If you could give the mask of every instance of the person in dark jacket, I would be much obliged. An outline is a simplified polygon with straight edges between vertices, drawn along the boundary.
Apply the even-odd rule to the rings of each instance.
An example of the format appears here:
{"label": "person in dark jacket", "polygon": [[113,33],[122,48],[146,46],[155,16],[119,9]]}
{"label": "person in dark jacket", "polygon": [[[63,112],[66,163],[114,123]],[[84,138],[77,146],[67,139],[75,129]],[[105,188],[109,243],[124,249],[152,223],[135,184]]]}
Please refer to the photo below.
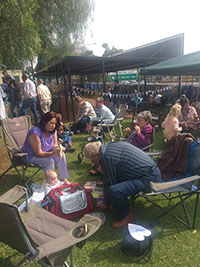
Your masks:
{"label": "person in dark jacket", "polygon": [[[8,85],[8,102],[10,102],[10,111],[13,117],[16,117],[20,115],[21,109],[21,105],[22,107],[21,101],[22,99],[20,86],[11,75],[7,75],[5,78],[5,81]],[[17,109],[18,115],[16,112],[16,107]]]}

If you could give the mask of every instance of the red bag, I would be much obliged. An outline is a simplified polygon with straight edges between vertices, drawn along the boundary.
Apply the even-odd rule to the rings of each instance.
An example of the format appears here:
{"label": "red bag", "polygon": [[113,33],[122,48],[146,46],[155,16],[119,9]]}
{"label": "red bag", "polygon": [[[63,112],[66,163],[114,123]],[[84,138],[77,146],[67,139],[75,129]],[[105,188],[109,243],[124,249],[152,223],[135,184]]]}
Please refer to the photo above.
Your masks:
{"label": "red bag", "polygon": [[45,197],[42,202],[42,207],[43,207],[52,213],[56,215],[65,219],[69,219],[70,220],[84,215],[85,214],[90,213],[94,211],[94,200],[90,192],[87,191],[77,183],[71,183],[73,184],[65,185],[61,186],[51,190]]}

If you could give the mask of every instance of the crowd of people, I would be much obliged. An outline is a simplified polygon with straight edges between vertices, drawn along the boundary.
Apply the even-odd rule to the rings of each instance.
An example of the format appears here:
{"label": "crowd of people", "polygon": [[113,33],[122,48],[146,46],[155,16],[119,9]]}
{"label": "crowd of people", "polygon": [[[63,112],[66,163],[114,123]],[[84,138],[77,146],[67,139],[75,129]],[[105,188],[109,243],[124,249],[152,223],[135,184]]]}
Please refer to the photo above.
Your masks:
{"label": "crowd of people", "polygon": [[[96,208],[113,210],[116,216],[115,220],[111,223],[113,227],[118,228],[123,226],[132,221],[134,214],[133,210],[129,207],[128,197],[136,195],[140,191],[147,192],[151,181],[156,182],[167,181],[172,177],[178,178],[187,173],[186,163],[189,150],[189,145],[196,139],[189,133],[190,130],[196,130],[199,120],[198,115],[194,107],[190,106],[189,100],[186,96],[182,95],[180,99],[173,105],[162,124],[166,141],[166,147],[157,163],[142,150],[153,142],[153,128],[151,124],[152,116],[151,111],[142,111],[137,116],[137,120],[132,122],[131,126],[124,129],[127,138],[125,142],[113,142],[105,144],[100,142],[89,142],[84,148],[84,154],[87,159],[92,161],[103,176],[104,190],[104,202],[98,204]],[[24,82],[22,91],[12,76],[7,75],[5,79],[8,85],[8,101],[10,101],[10,110],[13,116],[17,116],[16,109],[17,108],[18,115],[25,115],[28,108],[33,112],[35,125],[28,133],[24,144],[21,151],[28,154],[28,158],[24,158],[28,163],[37,165],[43,168],[45,179],[43,186],[46,194],[52,189],[63,184],[69,184],[74,181],[70,178],[68,171],[65,152],[68,151],[74,152],[72,145],[72,140],[65,126],[62,121],[62,116],[50,110],[51,106],[51,96],[47,87],[43,84],[42,80],[38,80],[38,87],[24,74],[22,78]],[[76,129],[83,131],[89,122],[93,127],[102,121],[113,121],[114,115],[110,109],[106,106],[103,98],[99,96],[96,100],[96,105],[93,107],[91,103],[79,96],[75,96],[75,100],[78,108],[77,118],[75,124]],[[175,157],[175,155],[180,155],[184,151],[184,164],[180,164]],[[37,98],[39,98],[41,110],[41,118],[39,119],[37,107]],[[56,165],[59,177],[54,170]],[[116,110],[119,103],[116,102]]]}
{"label": "crowd of people", "polygon": [[39,122],[39,114],[42,115],[51,110],[52,98],[51,92],[47,86],[43,84],[43,80],[39,78],[35,84],[29,77],[27,73],[22,75],[23,84],[21,86],[12,75],[8,74],[6,70],[1,73],[4,75],[3,79],[3,83],[0,87],[1,88],[0,93],[0,120],[4,119],[7,116],[5,106],[9,103],[10,114],[12,118],[13,117],[22,116],[27,114],[27,110],[31,108],[34,118],[34,122],[36,126]]}

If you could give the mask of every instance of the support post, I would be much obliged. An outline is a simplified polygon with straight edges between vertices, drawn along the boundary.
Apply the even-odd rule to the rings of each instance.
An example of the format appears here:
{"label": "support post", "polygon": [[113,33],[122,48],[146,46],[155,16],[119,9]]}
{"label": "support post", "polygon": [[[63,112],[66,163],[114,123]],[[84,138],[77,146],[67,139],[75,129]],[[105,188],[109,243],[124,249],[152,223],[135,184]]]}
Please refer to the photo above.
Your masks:
{"label": "support post", "polygon": [[181,96],[181,75],[179,75],[179,96]]}
{"label": "support post", "polygon": [[104,59],[102,59],[102,72],[103,86],[103,92],[107,91],[106,90],[105,76],[105,68]]}
{"label": "support post", "polygon": [[65,77],[65,70],[64,61],[62,65],[63,74],[64,88],[65,102],[66,106],[67,120],[69,120],[68,104],[68,94],[67,85]]}

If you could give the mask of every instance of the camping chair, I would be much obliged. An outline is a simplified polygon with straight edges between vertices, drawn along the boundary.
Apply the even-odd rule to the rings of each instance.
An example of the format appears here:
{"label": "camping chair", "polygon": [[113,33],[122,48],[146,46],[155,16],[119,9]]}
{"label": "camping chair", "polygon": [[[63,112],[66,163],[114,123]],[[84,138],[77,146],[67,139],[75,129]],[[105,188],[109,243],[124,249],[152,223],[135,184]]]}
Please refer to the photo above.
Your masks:
{"label": "camping chair", "polygon": [[8,245],[12,248],[25,255],[24,258],[15,267],[21,266],[25,261],[28,266],[33,263],[37,262],[41,264],[41,266],[50,266],[54,267],[63,266],[70,266],[65,261],[69,254],[71,261],[71,266],[73,266],[72,249],[75,244],[80,248],[82,247],[86,239],[95,233],[99,228],[101,224],[101,220],[88,214],[83,216],[78,222],[69,221],[59,217],[40,207],[31,202],[28,208],[27,204],[25,210],[20,211],[14,203],[18,201],[24,195],[26,195],[26,203],[28,203],[27,198],[27,188],[17,185],[0,197],[0,212],[1,216],[0,225],[0,241]]}
{"label": "camping chair", "polygon": [[[198,208],[199,201],[200,187],[200,145],[194,141],[190,146],[188,161],[187,175],[188,177],[180,179],[172,179],[171,181],[158,183],[150,182],[150,187],[151,191],[150,193],[138,192],[140,193],[134,197],[136,198],[140,196],[160,209],[162,212],[155,217],[152,221],[153,223],[163,216],[168,215],[172,217],[190,229],[195,229],[197,212]],[[192,221],[185,204],[186,200],[193,196],[195,195],[193,215]],[[168,206],[164,207],[151,197],[159,196],[157,195],[163,196],[165,199],[170,201]],[[183,210],[183,214],[184,218],[181,217],[176,214],[172,213],[174,209],[179,206],[182,206]],[[179,199],[173,204],[173,199]]]}
{"label": "camping chair", "polygon": [[[114,118],[113,122],[110,123],[110,120],[105,120],[96,126],[99,127],[101,129],[102,129],[106,128],[107,130],[111,141],[113,141],[117,138],[118,139],[120,139],[120,137],[123,137],[122,124],[122,122],[125,116],[126,112],[128,108],[128,105],[124,104],[120,104],[119,109]],[[120,135],[119,137],[117,134],[117,129],[119,129]]]}
{"label": "camping chair", "polygon": [[[3,120],[2,119],[2,124],[4,143],[8,153],[9,158],[11,163],[8,169],[1,174],[0,177],[4,176],[10,169],[14,168],[19,176],[28,188],[28,184],[32,179],[41,169],[42,168],[36,165],[26,163],[23,161],[23,157],[27,157],[27,154],[20,151],[25,141],[28,132],[32,127],[31,121],[31,117],[29,116],[20,116],[22,117],[12,118],[14,119],[7,118]],[[25,173],[28,168],[37,168],[33,175],[29,176],[28,180],[27,178],[26,180]],[[22,169],[22,173],[21,174],[18,168],[19,167],[23,168]]]}

